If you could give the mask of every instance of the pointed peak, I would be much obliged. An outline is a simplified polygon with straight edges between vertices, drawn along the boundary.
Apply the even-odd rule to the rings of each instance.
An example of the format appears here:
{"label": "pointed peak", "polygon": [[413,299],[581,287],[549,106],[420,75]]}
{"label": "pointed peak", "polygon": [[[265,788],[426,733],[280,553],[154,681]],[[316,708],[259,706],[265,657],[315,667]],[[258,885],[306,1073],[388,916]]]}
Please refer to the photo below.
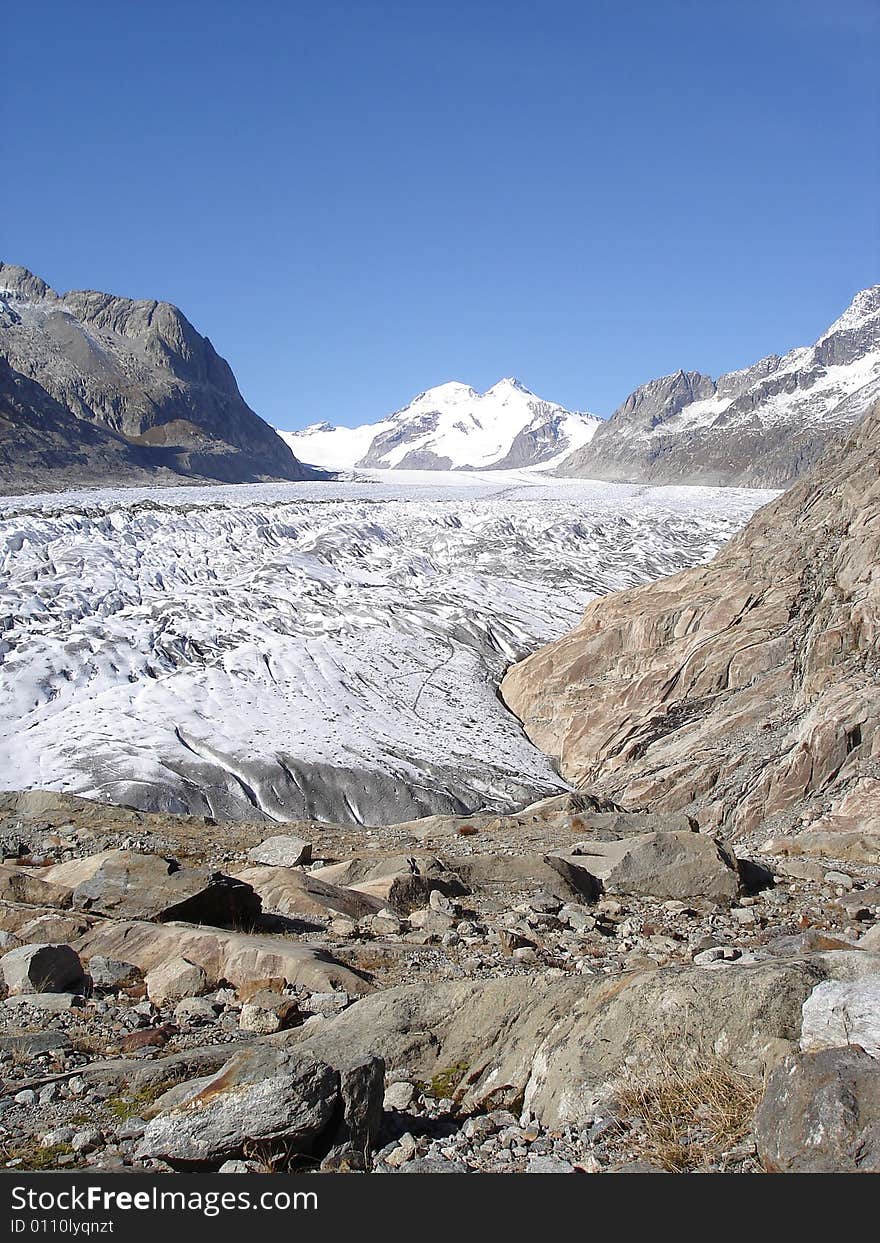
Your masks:
{"label": "pointed peak", "polygon": [[527,394],[533,395],[526,385],[518,377],[509,376],[501,378],[489,391],[494,391],[503,388],[512,388]]}
{"label": "pointed peak", "polygon": [[46,299],[53,299],[58,297],[48,284],[25,267],[0,261],[0,291],[6,291],[18,294],[25,298],[40,301]]}
{"label": "pointed peak", "polygon": [[857,292],[848,306],[839,318],[832,323],[820,341],[835,333],[856,327],[863,322],[880,312],[880,284],[875,284]]}

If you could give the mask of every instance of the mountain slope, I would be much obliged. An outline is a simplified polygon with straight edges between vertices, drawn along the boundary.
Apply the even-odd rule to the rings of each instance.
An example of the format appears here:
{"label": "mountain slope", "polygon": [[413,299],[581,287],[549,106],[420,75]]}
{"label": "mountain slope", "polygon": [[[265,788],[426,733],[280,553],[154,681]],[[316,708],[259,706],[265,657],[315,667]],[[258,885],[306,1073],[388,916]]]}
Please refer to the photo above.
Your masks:
{"label": "mountain slope", "polygon": [[462,383],[450,382],[423,392],[401,410],[376,423],[349,429],[320,424],[282,436],[302,459],[317,465],[339,469],[356,467],[383,469],[440,470],[549,468],[589,440],[600,423],[596,416],[568,410],[536,396],[517,380],[507,377],[482,394]]}
{"label": "mountain slope", "polygon": [[[92,291],[73,291],[61,296],[24,268],[0,263],[0,360],[4,361],[5,430],[0,437],[0,479],[5,483],[54,485],[62,475],[66,483],[147,482],[184,475],[234,482],[263,479],[302,479],[310,476],[275,432],[244,403],[230,367],[177,309],[168,303],[124,299]],[[46,398],[55,403],[51,438],[43,443],[48,408]]]}
{"label": "mountain slope", "polygon": [[880,289],[879,285],[862,291],[815,345],[764,358],[752,367],[725,375],[716,381],[700,373],[682,372],[652,381],[636,389],[584,447],[574,452],[561,466],[560,473],[568,476],[656,483],[725,484],[752,487],[787,487],[816,461],[828,443],[857,421],[868,404],[880,395]]}
{"label": "mountain slope", "polygon": [[789,829],[805,820],[833,829],[880,824],[880,687],[877,657],[880,613],[880,407],[879,402],[846,441],[833,445],[805,479],[757,513],[745,529],[709,565],[593,602],[574,631],[510,669],[500,692],[536,744],[559,760],[562,774],[574,783],[629,805],[692,811],[705,824],[739,831]]}

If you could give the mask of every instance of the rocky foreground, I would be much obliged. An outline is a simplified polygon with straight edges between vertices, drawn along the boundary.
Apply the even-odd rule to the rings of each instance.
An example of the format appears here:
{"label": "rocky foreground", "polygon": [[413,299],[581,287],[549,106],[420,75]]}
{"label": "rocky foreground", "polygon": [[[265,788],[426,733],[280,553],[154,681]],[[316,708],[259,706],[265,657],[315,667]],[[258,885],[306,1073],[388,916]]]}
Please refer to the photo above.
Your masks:
{"label": "rocky foreground", "polygon": [[0,1158],[6,1168],[139,1170],[371,1170],[375,1172],[880,1171],[880,841],[872,835],[873,858],[790,853],[785,840],[735,849],[682,813],[633,812],[583,794],[552,798],[512,817],[434,817],[379,829],[295,821],[265,841],[266,826],[146,814],[51,794],[0,795],[0,940],[2,944]]}

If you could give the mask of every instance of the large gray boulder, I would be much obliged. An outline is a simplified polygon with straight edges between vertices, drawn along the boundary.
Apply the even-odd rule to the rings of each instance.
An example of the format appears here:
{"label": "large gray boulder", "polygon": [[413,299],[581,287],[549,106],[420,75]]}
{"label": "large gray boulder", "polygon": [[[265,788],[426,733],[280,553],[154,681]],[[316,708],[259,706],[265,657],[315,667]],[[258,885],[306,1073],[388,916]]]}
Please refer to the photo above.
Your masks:
{"label": "large gray boulder", "polygon": [[85,985],[83,966],[78,954],[68,944],[27,944],[11,950],[0,958],[0,971],[9,994],[62,993]]}
{"label": "large gray boulder", "polygon": [[728,848],[712,837],[690,832],[659,832],[632,839],[619,861],[614,863],[603,880],[605,892],[623,895],[641,895],[672,899],[687,899],[700,897],[723,902],[735,898],[741,890],[740,874],[736,859]]}
{"label": "large gray boulder", "polygon": [[583,880],[577,882],[576,877],[593,876],[595,890],[618,895],[645,896],[668,899],[706,898],[718,902],[728,902],[737,896],[743,888],[739,865],[730,849],[711,836],[685,831],[654,832],[610,840],[577,842],[574,853],[567,855],[547,855],[546,861],[589,896],[589,888]]}
{"label": "large gray boulder", "polygon": [[278,867],[292,867],[309,862],[312,856],[312,845],[304,840],[290,835],[278,835],[267,839],[248,851],[248,860],[254,864]]}
{"label": "large gray boulder", "polygon": [[[261,914],[261,902],[250,886],[239,880],[204,868],[182,867],[173,859],[121,850],[95,856],[89,873],[73,887],[72,903],[76,909],[114,918],[163,921],[178,920],[217,926],[241,926],[252,922]],[[64,864],[52,870],[54,877],[63,876]]]}
{"label": "large gray boulder", "polygon": [[755,1139],[759,1155],[767,1171],[794,1173],[880,1173],[880,1063],[859,1048],[850,1047],[793,1055],[773,1071],[755,1118]]}
{"label": "large gray boulder", "polygon": [[326,1156],[329,1151],[360,1153],[366,1161],[378,1130],[385,1070],[382,1061],[368,1056],[358,1063],[345,1056],[337,1070],[325,1060],[299,1050],[258,1044],[235,1055],[214,1076],[179,1085],[157,1101],[138,1149],[138,1156],[159,1158],[179,1169],[217,1168],[223,1161],[257,1151],[282,1153],[287,1160],[296,1155]]}

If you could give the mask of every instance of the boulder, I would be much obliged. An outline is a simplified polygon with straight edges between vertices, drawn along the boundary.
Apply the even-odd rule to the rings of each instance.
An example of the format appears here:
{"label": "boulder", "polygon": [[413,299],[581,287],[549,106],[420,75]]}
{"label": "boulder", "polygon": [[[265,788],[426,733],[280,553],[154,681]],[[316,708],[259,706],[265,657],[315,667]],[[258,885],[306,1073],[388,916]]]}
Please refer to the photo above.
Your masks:
{"label": "boulder", "polygon": [[362,882],[350,887],[352,892],[369,898],[379,903],[379,909],[390,908],[399,915],[406,915],[411,911],[426,905],[437,882],[432,878],[415,873],[407,872],[393,874]]}
{"label": "boulder", "polygon": [[321,1059],[297,1049],[274,1047],[259,1043],[235,1055],[215,1075],[175,1087],[157,1101],[137,1151],[140,1157],[159,1158],[180,1169],[216,1168],[225,1161],[263,1150],[281,1152],[288,1159],[295,1154],[324,1156],[337,1141],[370,1144],[380,1109],[384,1066],[369,1059],[358,1069],[345,1057],[342,1072]]}
{"label": "boulder", "polygon": [[339,863],[318,868],[310,874],[330,883],[346,887],[391,876],[410,873],[433,878],[439,880],[454,879],[454,875],[449,873],[443,861],[433,854],[419,853],[390,853],[379,851],[368,851],[353,856]]}
{"label": "boulder", "polygon": [[739,864],[732,852],[715,838],[688,830],[675,830],[576,843],[570,854],[547,854],[544,861],[558,872],[583,897],[593,901],[602,891],[610,894],[675,899],[705,898],[718,902],[728,902],[739,894],[743,886]]}
{"label": "boulder", "polygon": [[876,923],[861,937],[858,943],[860,947],[873,953],[880,953],[880,923]]}
{"label": "boulder", "polygon": [[294,836],[278,835],[267,839],[248,851],[248,860],[255,864],[276,867],[291,867],[310,862],[312,857],[312,844]]}
{"label": "boulder", "polygon": [[[219,926],[241,926],[253,922],[261,912],[260,899],[250,887],[239,880],[201,868],[180,867],[174,860],[127,851],[109,851],[93,858],[93,870],[75,885],[72,898],[74,908],[117,919],[180,920]],[[67,865],[60,865],[52,871],[57,877]],[[86,869],[81,868],[72,874],[83,874]]]}
{"label": "boulder", "polygon": [[117,990],[137,983],[143,977],[140,969],[132,963],[109,958],[103,955],[95,954],[88,959],[88,969],[94,988],[101,990]]}
{"label": "boulder", "polygon": [[179,1000],[174,1009],[174,1023],[180,1027],[188,1028],[212,1023],[216,1020],[221,1007],[216,1005],[209,998],[202,996],[189,996]]}
{"label": "boulder", "polygon": [[874,1058],[880,1058],[880,972],[854,981],[827,980],[819,984],[805,1001],[802,1014],[803,1020],[800,1045],[802,1050],[811,1051],[846,1045],[858,1045]]}
{"label": "boulder", "polygon": [[49,869],[43,869],[41,874],[35,873],[34,869],[22,868],[0,863],[0,900],[8,902],[63,908],[71,906],[71,894],[70,889],[62,885],[51,882],[47,877]]}
{"label": "boulder", "polygon": [[252,888],[260,897],[264,911],[288,917],[311,916],[325,917],[339,913],[355,920],[379,911],[383,906],[379,899],[324,881],[317,874],[280,866],[252,866],[233,872],[234,876]]}
{"label": "boulder", "polygon": [[19,928],[17,934],[20,940],[27,943],[70,943],[84,934],[93,922],[88,917],[68,912],[43,913]]}
{"label": "boulder", "polygon": [[371,985],[359,974],[336,959],[323,948],[281,936],[242,933],[175,922],[158,924],[134,921],[105,921],[98,924],[75,944],[85,959],[97,954],[133,963],[145,974],[173,957],[182,957],[202,967],[212,985],[225,980],[237,988],[249,981],[275,977],[317,991],[341,988],[355,995],[371,991]]}
{"label": "boulder", "polygon": [[379,901],[381,905],[391,907],[398,915],[406,915],[412,910],[427,904],[431,891],[438,890],[450,897],[464,895],[469,891],[457,873],[449,870],[437,856],[420,854],[398,855],[368,852],[340,863],[317,869],[311,875],[315,878],[350,889]]}
{"label": "boulder", "polygon": [[768,1171],[790,1173],[880,1173],[880,1063],[860,1048],[848,1047],[792,1055],[773,1071],[756,1114],[754,1132],[759,1157]]}
{"label": "boulder", "polygon": [[175,957],[157,966],[146,974],[145,980],[147,995],[154,1004],[159,1005],[176,1002],[184,998],[197,996],[207,990],[208,978],[202,967],[182,957]]}
{"label": "boulder", "polygon": [[0,972],[10,994],[62,993],[85,985],[85,975],[80,957],[71,946],[64,944],[26,944],[7,952],[0,960]]}
{"label": "boulder", "polygon": [[242,1006],[239,1016],[239,1029],[261,1035],[267,1035],[278,1031],[287,1025],[298,1013],[297,1005],[294,1000],[273,989],[265,989],[254,993],[250,997]]}
{"label": "boulder", "polygon": [[729,901],[737,896],[742,888],[737,860],[728,848],[712,837],[691,832],[666,832],[649,834],[625,840],[626,849],[601,876],[605,893],[673,899],[705,898],[718,902]]}
{"label": "boulder", "polygon": [[456,873],[469,888],[479,891],[497,888],[532,889],[539,888],[566,901],[582,901],[585,897],[593,894],[597,888],[595,879],[584,871],[582,860],[574,860],[570,866],[560,865],[557,861],[563,857],[529,853],[511,855],[481,852],[456,860]]}
{"label": "boulder", "polygon": [[[548,854],[541,861],[557,874],[557,879],[550,882],[550,891],[560,896],[572,896],[581,901],[593,902],[602,894],[602,885],[597,876],[584,865],[584,861],[579,857]],[[564,892],[560,895],[560,879]]]}
{"label": "boulder", "polygon": [[382,1058],[370,1055],[339,1064],[340,1095],[342,1104],[342,1118],[332,1139],[332,1147],[322,1163],[323,1168],[343,1168],[351,1170],[367,1170],[370,1166],[370,1156],[377,1142],[383,1119],[385,1064]]}

